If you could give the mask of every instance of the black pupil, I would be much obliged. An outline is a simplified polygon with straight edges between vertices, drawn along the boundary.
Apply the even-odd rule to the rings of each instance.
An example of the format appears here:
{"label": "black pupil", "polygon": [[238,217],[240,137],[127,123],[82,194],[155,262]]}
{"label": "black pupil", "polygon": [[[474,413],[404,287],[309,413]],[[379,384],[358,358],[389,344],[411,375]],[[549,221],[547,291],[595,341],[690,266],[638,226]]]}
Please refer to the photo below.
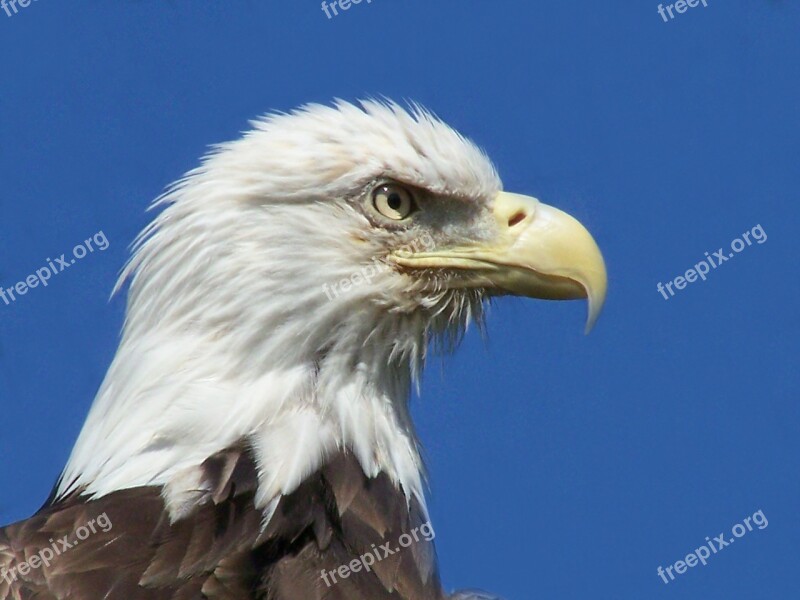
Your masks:
{"label": "black pupil", "polygon": [[387,203],[390,208],[394,210],[398,210],[402,205],[402,200],[401,196],[397,193],[391,193],[387,199]]}

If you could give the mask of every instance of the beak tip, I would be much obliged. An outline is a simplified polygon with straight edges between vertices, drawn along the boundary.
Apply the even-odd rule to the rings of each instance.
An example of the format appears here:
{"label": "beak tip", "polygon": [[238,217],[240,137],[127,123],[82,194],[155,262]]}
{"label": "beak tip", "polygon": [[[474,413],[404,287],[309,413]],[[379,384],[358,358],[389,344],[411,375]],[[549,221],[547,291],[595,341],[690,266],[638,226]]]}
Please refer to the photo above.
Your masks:
{"label": "beak tip", "polygon": [[584,335],[589,335],[593,329],[596,323],[597,319],[597,315],[592,315],[590,314],[587,319],[587,321],[584,330]]}
{"label": "beak tip", "polygon": [[601,294],[594,295],[590,294],[588,296],[588,308],[587,319],[584,331],[584,335],[588,335],[592,331],[602,311],[605,301],[605,288]]}

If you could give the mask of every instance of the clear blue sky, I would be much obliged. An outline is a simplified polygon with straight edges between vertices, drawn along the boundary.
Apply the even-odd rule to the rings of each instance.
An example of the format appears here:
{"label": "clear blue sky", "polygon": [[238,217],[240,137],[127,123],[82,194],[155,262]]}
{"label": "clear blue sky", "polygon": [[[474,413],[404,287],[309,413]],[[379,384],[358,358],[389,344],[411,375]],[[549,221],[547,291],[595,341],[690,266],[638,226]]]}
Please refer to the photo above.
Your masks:
{"label": "clear blue sky", "polygon": [[[456,356],[430,364],[415,411],[432,477],[431,505],[446,587],[479,586],[515,599],[795,598],[800,550],[800,411],[798,407],[798,189],[800,185],[800,11],[795,3],[776,0],[710,0],[664,23],[654,1],[616,2],[365,1],[329,21],[317,0],[282,2],[65,2],[38,0],[12,17],[0,15],[0,285],[10,286],[101,229],[111,243],[8,306],[0,300],[0,523],[24,518],[39,507],[60,471],[115,348],[125,303],[107,299],[134,235],[146,224],[145,205],[195,162],[209,144],[234,138],[256,114],[308,102],[379,95],[422,102],[483,146],[497,163],[507,189],[534,195],[579,217],[596,236],[609,266],[610,290],[605,312],[591,336],[582,336],[585,305],[500,300],[490,314],[488,344],[472,332]],[[668,566],[760,509],[769,521],[666,585],[655,569]],[[656,289],[760,223],[768,241],[750,246],[666,301]]]}

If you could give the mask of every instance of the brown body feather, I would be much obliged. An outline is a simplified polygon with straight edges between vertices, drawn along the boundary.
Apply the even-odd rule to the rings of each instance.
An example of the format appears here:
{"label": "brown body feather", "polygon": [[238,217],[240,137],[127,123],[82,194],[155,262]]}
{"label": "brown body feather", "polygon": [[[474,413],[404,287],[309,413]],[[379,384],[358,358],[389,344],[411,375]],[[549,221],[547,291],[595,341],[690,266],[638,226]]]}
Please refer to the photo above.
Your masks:
{"label": "brown body feather", "polygon": [[[235,448],[209,458],[203,466],[209,490],[190,513],[171,525],[159,487],[133,488],[90,501],[74,496],[47,506],[32,518],[0,530],[0,600],[38,599],[43,600],[192,600],[196,599],[335,600],[443,600],[431,542],[421,535],[409,536],[425,524],[421,508],[408,500],[384,474],[369,480],[353,457],[341,454],[305,481],[294,493],[282,499],[266,529],[262,530],[262,512],[254,506],[257,477],[252,459],[247,452]],[[362,568],[344,578],[337,575],[323,579],[322,571],[334,571],[369,553],[378,558],[367,572]],[[75,532],[104,515],[111,526],[105,531],[97,527],[81,542]],[[35,559],[45,547],[60,551],[47,565]],[[414,542],[401,549],[398,542],[405,533]]]}

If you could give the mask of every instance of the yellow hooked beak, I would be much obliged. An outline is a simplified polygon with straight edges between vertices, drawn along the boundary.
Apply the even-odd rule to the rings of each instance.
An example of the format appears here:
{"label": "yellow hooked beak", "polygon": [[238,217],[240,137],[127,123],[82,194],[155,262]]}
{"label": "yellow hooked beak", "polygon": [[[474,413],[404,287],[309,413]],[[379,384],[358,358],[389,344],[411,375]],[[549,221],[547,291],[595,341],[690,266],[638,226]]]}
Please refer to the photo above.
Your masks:
{"label": "yellow hooked beak", "polygon": [[467,275],[455,284],[465,287],[483,287],[500,293],[555,300],[587,298],[589,303],[586,333],[591,329],[600,313],[606,296],[607,278],[603,257],[591,234],[573,217],[534,198],[502,192],[494,200],[493,212],[501,234],[492,242],[426,252],[396,252],[392,258],[402,267],[414,269],[458,269]]}

